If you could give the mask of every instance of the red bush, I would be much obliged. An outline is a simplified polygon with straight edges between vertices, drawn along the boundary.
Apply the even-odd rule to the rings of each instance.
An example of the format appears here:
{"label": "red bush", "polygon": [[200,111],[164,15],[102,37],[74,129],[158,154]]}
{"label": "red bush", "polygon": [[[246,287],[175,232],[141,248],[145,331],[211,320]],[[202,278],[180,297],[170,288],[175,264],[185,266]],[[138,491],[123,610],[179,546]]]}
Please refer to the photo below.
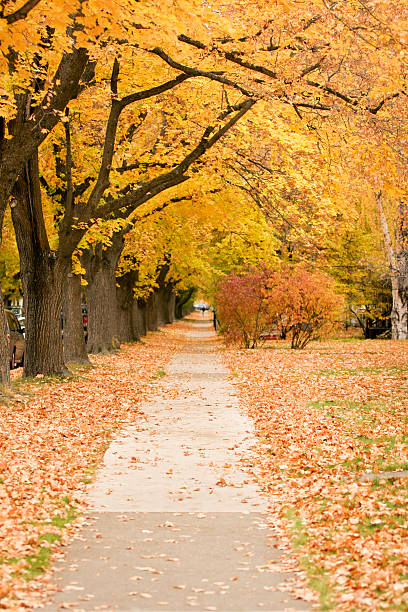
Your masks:
{"label": "red bush", "polygon": [[342,296],[336,294],[333,280],[327,275],[318,271],[311,272],[302,265],[292,269],[285,265],[279,274],[275,274],[269,281],[269,287],[265,294],[270,317],[286,329],[291,331],[292,337],[291,344],[292,348],[303,348],[312,340],[316,339],[323,333],[332,328],[337,318],[343,302]]}
{"label": "red bush", "polygon": [[240,274],[233,272],[221,279],[218,286],[216,301],[217,316],[221,324],[221,328],[227,342],[241,342],[245,348],[255,348],[262,333],[269,331],[273,322],[270,313],[269,303],[265,298],[267,288],[273,273],[266,265],[252,267]]}
{"label": "red bush", "polygon": [[310,271],[304,266],[290,267],[283,264],[279,271],[273,271],[263,264],[257,267],[254,266],[241,273],[232,272],[220,280],[216,300],[217,316],[221,323],[221,329],[227,342],[239,342],[246,348],[255,348],[261,337],[267,337],[273,327],[278,328],[281,338],[291,332],[291,347],[302,349],[311,341],[331,329],[336,321],[343,302],[342,297],[336,294],[333,279],[320,271]]}

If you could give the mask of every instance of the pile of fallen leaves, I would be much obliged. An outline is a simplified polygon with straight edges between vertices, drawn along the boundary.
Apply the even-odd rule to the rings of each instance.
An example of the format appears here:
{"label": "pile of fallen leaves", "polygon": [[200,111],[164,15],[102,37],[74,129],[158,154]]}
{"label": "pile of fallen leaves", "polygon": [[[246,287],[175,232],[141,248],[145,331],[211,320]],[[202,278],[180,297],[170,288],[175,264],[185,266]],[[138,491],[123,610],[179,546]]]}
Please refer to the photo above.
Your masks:
{"label": "pile of fallen leaves", "polygon": [[286,343],[278,341],[273,347],[256,350],[222,349],[240,393],[254,419],[262,448],[255,472],[270,500],[274,520],[296,550],[314,588],[319,591],[323,609],[350,610],[408,610],[408,517],[407,502],[408,478],[397,475],[408,468],[408,352],[404,341],[354,341],[315,342],[303,351],[290,350]]}
{"label": "pile of fallen leaves", "polygon": [[176,323],[164,332],[150,334],[140,343],[126,345],[116,354],[92,357],[92,366],[78,370],[71,379],[48,379],[37,377],[33,382],[14,381],[16,396],[0,408],[0,607],[10,609],[35,606],[50,576],[45,572],[51,555],[74,527],[82,502],[81,492],[89,482],[114,432],[125,424],[143,422],[143,416],[139,409],[140,401],[157,387],[165,365],[180,341],[178,334],[180,326],[186,327],[186,323]]}

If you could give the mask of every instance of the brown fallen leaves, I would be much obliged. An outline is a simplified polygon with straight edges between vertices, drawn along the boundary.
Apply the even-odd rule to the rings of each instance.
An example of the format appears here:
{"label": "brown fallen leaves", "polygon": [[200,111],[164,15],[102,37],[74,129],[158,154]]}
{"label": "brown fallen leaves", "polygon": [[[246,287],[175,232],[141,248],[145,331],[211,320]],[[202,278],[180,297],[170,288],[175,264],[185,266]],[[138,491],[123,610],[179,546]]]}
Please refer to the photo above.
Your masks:
{"label": "brown fallen leaves", "polygon": [[298,552],[324,605],[332,604],[336,610],[408,610],[408,543],[407,478],[369,481],[360,480],[361,473],[408,469],[408,352],[403,341],[346,341],[315,342],[304,351],[293,351],[283,342],[275,342],[275,348],[250,351],[223,350],[224,356],[234,374],[233,378],[255,421],[257,433],[262,444],[258,462],[254,470],[270,500],[275,524],[280,528],[283,541],[289,541]]}
{"label": "brown fallen leaves", "polygon": [[64,381],[40,379],[31,384],[23,383],[15,401],[0,407],[0,606],[9,610],[35,606],[50,577],[42,571],[48,564],[51,552],[58,548],[58,542],[65,539],[72,528],[81,504],[81,491],[90,480],[95,467],[100,460],[115,430],[130,422],[144,426],[144,418],[138,407],[141,400],[153,386],[156,390],[161,383],[154,378],[158,368],[164,366],[179,342],[177,323],[164,333],[148,335],[142,343],[125,345],[117,355],[92,357],[93,368],[80,370],[75,377]]}

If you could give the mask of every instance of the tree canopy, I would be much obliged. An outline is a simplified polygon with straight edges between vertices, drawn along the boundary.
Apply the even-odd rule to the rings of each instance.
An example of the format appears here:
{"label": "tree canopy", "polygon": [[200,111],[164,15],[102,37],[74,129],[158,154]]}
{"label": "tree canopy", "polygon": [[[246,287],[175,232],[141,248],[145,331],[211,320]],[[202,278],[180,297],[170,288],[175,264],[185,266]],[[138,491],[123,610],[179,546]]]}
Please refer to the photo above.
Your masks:
{"label": "tree canopy", "polygon": [[[401,228],[406,187],[406,113],[407,8],[404,2],[344,0],[340,2],[280,0],[266,7],[262,0],[248,2],[148,1],[115,3],[87,0],[70,2],[5,0],[1,3],[0,164],[0,215],[4,239],[0,254],[4,275],[3,292],[11,299],[23,292],[28,309],[26,374],[64,370],[58,327],[66,276],[78,277],[91,295],[93,271],[110,268],[110,281],[128,289],[134,300],[150,299],[161,284],[177,293],[197,287],[210,297],[220,276],[265,261],[270,265],[302,263],[333,276],[353,312],[372,312],[371,319],[390,316],[390,284],[403,297],[404,232]],[[54,344],[59,351],[50,362],[39,359],[39,333],[44,319],[52,320]],[[105,349],[116,344],[117,330],[106,331]],[[8,204],[15,232],[11,229]]]}

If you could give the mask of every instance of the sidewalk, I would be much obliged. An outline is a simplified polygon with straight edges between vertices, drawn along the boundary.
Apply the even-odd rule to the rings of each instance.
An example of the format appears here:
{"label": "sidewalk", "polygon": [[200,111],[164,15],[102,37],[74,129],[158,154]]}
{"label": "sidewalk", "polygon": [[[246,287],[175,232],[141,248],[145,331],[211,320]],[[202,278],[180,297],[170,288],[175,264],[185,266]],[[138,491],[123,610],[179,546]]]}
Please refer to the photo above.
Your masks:
{"label": "sidewalk", "polygon": [[213,348],[213,331],[209,320],[194,322],[194,332],[186,332],[186,341],[181,351],[174,355],[159,393],[140,406],[146,418],[145,424],[127,427],[110,445],[89,496],[91,507],[85,527],[70,547],[65,560],[59,564],[55,579],[60,589],[46,610],[65,608],[76,610],[167,610],[177,612],[189,610],[251,611],[308,610],[310,605],[293,599],[280,588],[288,574],[278,572],[275,565],[279,558],[265,512],[268,505],[241,464],[242,456],[249,458],[254,441],[252,422],[241,413],[227,372]]}

